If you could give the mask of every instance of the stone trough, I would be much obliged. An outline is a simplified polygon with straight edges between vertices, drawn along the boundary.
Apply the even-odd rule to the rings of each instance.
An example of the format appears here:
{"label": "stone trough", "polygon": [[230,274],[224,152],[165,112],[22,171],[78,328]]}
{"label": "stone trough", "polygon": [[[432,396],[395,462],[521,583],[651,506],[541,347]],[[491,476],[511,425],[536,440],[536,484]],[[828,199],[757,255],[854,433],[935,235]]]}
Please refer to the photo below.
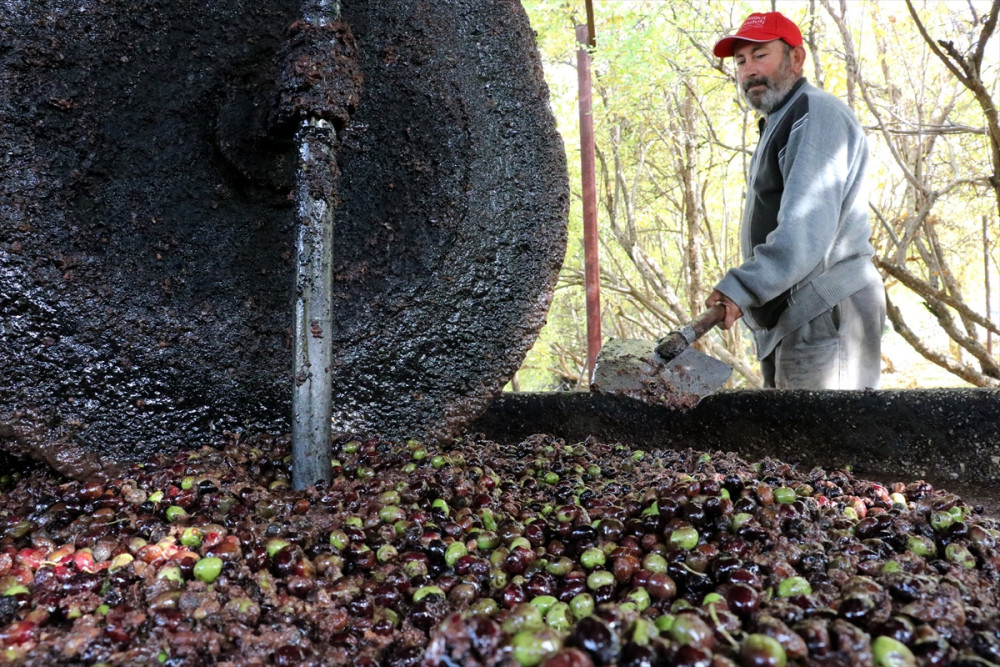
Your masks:
{"label": "stone trough", "polygon": [[983,389],[936,389],[930,390],[834,391],[819,392],[762,390],[722,391],[705,398],[693,410],[683,411],[647,404],[625,397],[584,392],[503,394],[469,430],[501,442],[519,441],[533,433],[546,433],[573,442],[592,437],[606,441],[619,441],[645,448],[689,448],[735,452],[751,462],[767,456],[808,467],[818,466],[830,469],[851,467],[856,475],[884,483],[926,480],[938,488],[950,490],[995,511],[1000,510],[1000,391]]}

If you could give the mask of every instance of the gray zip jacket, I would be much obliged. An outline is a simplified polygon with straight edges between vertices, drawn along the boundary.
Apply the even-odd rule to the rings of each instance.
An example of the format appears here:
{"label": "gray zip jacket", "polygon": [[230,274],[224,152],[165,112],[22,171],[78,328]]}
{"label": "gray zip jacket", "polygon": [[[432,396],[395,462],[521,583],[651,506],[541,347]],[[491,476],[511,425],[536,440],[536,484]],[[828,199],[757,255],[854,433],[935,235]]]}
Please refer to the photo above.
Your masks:
{"label": "gray zip jacket", "polygon": [[716,288],[741,307],[744,321],[754,334],[759,360],[770,354],[783,337],[866,286],[882,280],[871,259],[875,251],[870,243],[867,178],[868,144],[862,129],[846,103],[800,79],[782,104],[769,115],[749,167],[747,197],[741,224],[742,265],[728,271]]}

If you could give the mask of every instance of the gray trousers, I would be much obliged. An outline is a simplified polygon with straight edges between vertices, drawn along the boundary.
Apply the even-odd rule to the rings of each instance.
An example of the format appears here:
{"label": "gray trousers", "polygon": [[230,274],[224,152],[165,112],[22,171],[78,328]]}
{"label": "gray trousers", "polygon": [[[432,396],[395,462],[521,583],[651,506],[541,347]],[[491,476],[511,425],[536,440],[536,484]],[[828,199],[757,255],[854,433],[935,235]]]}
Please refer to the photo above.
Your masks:
{"label": "gray trousers", "polygon": [[886,318],[884,285],[874,284],[861,290],[783,338],[772,353],[761,361],[761,370],[765,387],[784,389],[862,389],[879,387],[881,364],[881,340]]}

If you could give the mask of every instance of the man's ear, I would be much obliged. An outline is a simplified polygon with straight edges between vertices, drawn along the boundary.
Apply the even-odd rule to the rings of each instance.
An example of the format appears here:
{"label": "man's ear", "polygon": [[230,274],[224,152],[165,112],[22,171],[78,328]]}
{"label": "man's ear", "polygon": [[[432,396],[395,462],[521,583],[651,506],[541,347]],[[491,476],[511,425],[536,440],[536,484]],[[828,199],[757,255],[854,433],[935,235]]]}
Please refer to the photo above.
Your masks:
{"label": "man's ear", "polygon": [[793,70],[797,75],[801,75],[803,71],[806,54],[805,48],[801,45],[793,47],[791,51],[791,59]]}

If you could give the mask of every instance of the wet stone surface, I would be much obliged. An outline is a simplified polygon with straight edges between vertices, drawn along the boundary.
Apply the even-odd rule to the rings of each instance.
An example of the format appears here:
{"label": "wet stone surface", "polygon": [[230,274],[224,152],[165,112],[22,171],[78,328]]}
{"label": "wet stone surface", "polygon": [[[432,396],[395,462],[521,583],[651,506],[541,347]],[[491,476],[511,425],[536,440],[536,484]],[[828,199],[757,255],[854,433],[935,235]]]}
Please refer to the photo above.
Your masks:
{"label": "wet stone surface", "polygon": [[[252,428],[284,428],[290,419],[291,328],[295,228],[293,122],[301,111],[333,103],[341,130],[339,207],[335,224],[335,418],[340,429],[432,438],[452,433],[483,409],[515,371],[542,324],[564,250],[567,195],[565,163],[527,19],[517,2],[342,2],[343,19],[357,45],[357,72],[339,71],[362,90],[358,99],[345,98],[336,77],[312,76],[313,40],[348,43],[347,33],[303,28],[299,3],[155,1],[141,4],[92,0],[25,2],[5,1],[0,19],[0,235],[0,446],[12,453],[41,459],[82,478],[154,451],[194,446],[221,432]],[[316,87],[303,96],[302,81]]]}

